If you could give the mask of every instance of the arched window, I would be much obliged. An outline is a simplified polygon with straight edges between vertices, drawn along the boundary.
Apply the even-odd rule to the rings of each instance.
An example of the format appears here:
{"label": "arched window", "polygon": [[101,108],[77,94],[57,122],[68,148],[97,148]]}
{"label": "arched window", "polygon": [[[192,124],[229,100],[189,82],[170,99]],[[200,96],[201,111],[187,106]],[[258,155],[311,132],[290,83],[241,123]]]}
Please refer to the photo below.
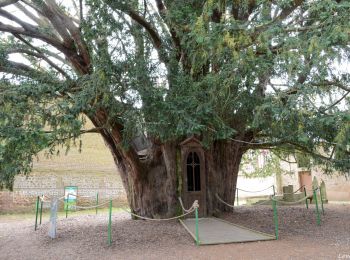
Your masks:
{"label": "arched window", "polygon": [[200,171],[200,161],[199,157],[196,152],[190,152],[187,157],[186,165],[187,167],[187,190],[190,191],[199,191],[201,190]]}

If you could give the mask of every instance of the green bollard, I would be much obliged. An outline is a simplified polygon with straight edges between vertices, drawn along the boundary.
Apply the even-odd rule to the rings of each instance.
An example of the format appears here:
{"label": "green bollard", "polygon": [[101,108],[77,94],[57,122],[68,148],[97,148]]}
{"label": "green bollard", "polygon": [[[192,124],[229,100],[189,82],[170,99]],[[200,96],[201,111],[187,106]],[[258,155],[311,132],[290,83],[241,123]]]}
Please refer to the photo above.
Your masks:
{"label": "green bollard", "polygon": [[111,245],[112,241],[111,234],[111,225],[112,209],[112,200],[110,200],[109,207],[109,215],[108,230],[108,245]]}
{"label": "green bollard", "polygon": [[99,199],[99,195],[97,191],[96,196],[96,216],[98,213],[98,207]]}
{"label": "green bollard", "polygon": [[236,188],[236,192],[237,202],[237,206],[239,206],[239,202],[238,193],[238,188]]}
{"label": "green bollard", "polygon": [[198,221],[199,223],[198,216],[198,208],[195,208],[195,229],[196,241],[196,245],[198,246],[200,245],[199,236],[199,225]]}
{"label": "green bollard", "polygon": [[322,213],[324,216],[324,207],[323,200],[322,196],[321,187],[319,189],[321,204]]}
{"label": "green bollard", "polygon": [[36,205],[36,210],[35,225],[35,232],[37,229],[38,216],[39,206],[39,196],[37,196]]}
{"label": "green bollard", "polygon": [[41,200],[40,207],[40,221],[39,223],[41,226],[42,222],[42,214],[43,204],[43,200]]}
{"label": "green bollard", "polygon": [[67,195],[66,208],[66,219],[68,216],[68,208],[69,198],[69,194]]}
{"label": "green bollard", "polygon": [[[307,197],[307,194],[305,186],[304,187],[304,196]],[[306,197],[305,202],[307,210],[308,208],[308,202]]]}
{"label": "green bollard", "polygon": [[316,213],[317,221],[317,225],[320,225],[320,215],[318,205],[316,190],[313,190],[313,198],[315,199]]}
{"label": "green bollard", "polygon": [[278,231],[278,221],[277,208],[277,204],[274,198],[272,200],[273,212],[273,216],[275,227],[275,235],[277,241],[279,236]]}

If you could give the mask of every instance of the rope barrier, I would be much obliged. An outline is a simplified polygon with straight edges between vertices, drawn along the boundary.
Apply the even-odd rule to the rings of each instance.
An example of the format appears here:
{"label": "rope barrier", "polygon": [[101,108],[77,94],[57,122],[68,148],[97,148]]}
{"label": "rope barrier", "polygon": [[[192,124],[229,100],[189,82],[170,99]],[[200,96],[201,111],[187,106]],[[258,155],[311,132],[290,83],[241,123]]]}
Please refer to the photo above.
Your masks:
{"label": "rope barrier", "polygon": [[72,208],[81,209],[89,209],[96,208],[102,206],[103,206],[109,203],[109,201],[107,201],[105,202],[97,205],[91,206],[81,206],[73,205]]}
{"label": "rope barrier", "polygon": [[41,196],[40,199],[41,202],[45,203],[49,203],[52,201],[50,200],[45,200],[45,196]]}
{"label": "rope barrier", "polygon": [[284,193],[279,195],[291,195],[297,193],[298,191],[302,192],[304,192],[300,190],[304,187],[306,186],[304,185],[303,185],[295,191],[291,193]]}
{"label": "rope barrier", "polygon": [[[217,199],[221,202],[227,206],[231,207],[232,208],[236,208],[237,206],[232,205],[226,202],[222,199],[220,198],[218,194],[216,194]],[[262,201],[261,202],[250,205],[248,206],[257,206],[265,204],[267,202],[271,201],[271,199],[266,200]],[[243,205],[241,206],[245,206],[247,205]]]}
{"label": "rope barrier", "polygon": [[236,207],[235,206],[228,203],[221,199],[217,193],[216,195],[217,199],[221,202],[227,206],[231,207],[232,208]]}
{"label": "rope barrier", "polygon": [[170,218],[162,219],[157,219],[145,217],[138,215],[127,210],[122,208],[122,210],[123,210],[131,215],[141,219],[153,221],[168,221],[181,218],[193,212],[200,207],[197,200],[195,200],[193,204],[189,210],[185,213],[181,215]]}
{"label": "rope barrier", "polygon": [[297,191],[302,191],[300,190],[306,186],[304,185],[303,184],[300,188],[293,192],[294,193],[299,192]]}
{"label": "rope barrier", "polygon": [[271,201],[271,199],[267,199],[269,200],[265,200],[261,202],[250,205],[251,206],[256,206],[263,205],[267,202]]}
{"label": "rope barrier", "polygon": [[183,214],[185,212],[189,212],[190,211],[192,207],[188,209],[185,209],[182,201],[181,197],[178,197],[178,199],[182,208]]}
{"label": "rope barrier", "polygon": [[262,190],[256,191],[251,191],[245,190],[238,188],[235,189],[245,192],[252,193],[256,193],[264,191],[269,189],[273,187],[275,185],[273,185],[269,186],[269,187]]}
{"label": "rope barrier", "polygon": [[296,201],[290,202],[279,200],[277,200],[271,197],[270,199],[278,203],[289,205],[292,205],[297,204],[308,199],[310,199],[310,197],[308,196],[307,196],[303,197],[303,198]]}
{"label": "rope barrier", "polygon": [[74,194],[69,194],[71,193],[67,194],[67,195],[72,196],[78,198],[95,198],[95,196],[86,196]]}

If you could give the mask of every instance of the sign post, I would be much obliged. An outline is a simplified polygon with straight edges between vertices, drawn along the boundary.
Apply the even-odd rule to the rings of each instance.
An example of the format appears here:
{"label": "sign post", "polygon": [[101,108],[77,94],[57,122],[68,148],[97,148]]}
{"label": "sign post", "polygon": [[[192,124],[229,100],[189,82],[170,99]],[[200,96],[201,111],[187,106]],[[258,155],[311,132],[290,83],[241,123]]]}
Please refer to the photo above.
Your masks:
{"label": "sign post", "polygon": [[75,208],[77,201],[77,186],[65,186],[64,191],[64,208],[66,211],[66,218],[68,214],[68,210]]}

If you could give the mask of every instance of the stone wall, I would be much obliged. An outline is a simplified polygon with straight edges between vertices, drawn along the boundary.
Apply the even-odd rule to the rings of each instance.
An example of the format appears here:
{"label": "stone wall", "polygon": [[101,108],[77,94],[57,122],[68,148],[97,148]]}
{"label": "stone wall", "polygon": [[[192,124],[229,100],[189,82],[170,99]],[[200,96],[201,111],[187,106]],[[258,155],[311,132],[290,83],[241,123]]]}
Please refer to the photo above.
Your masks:
{"label": "stone wall", "polygon": [[[28,176],[16,176],[13,189],[13,192],[5,191],[0,191],[0,213],[24,211],[33,210],[36,197],[41,195],[62,197],[64,194],[64,186],[78,186],[78,192],[78,200],[78,205],[88,205],[95,202],[97,191],[101,202],[111,199],[117,200],[122,203],[126,203],[126,195],[118,172],[111,155],[104,143],[101,137],[97,134],[87,134],[82,137],[82,151],[77,147],[72,146],[67,154],[65,154],[65,148],[61,149],[59,156],[47,156],[44,151],[34,160],[32,173]],[[86,129],[92,127],[91,123],[87,122]]]}
{"label": "stone wall", "polygon": [[[329,201],[350,201],[350,179],[345,177],[344,175],[340,175],[337,173],[330,175],[325,175],[321,169],[317,168],[312,168],[311,173],[312,179],[315,175],[319,183],[320,183],[323,179],[326,185],[327,197]],[[292,164],[290,168],[291,170],[290,174],[282,176],[282,185],[284,186],[289,185],[293,185],[295,190],[300,187],[299,180],[298,169],[296,164]]]}
{"label": "stone wall", "polygon": [[[60,197],[64,196],[64,186],[77,186],[78,190],[78,205],[89,205],[96,202],[96,194],[98,193],[100,203],[101,202],[111,199],[116,200],[124,204],[126,203],[126,195],[117,172],[111,173],[103,173],[99,174],[93,173],[86,173],[84,174],[72,172],[64,174],[52,173],[32,173],[29,177],[23,176],[17,176],[15,180],[13,192],[5,191],[0,192],[0,212],[6,213],[15,212],[29,211],[33,209],[35,204],[35,200],[37,196],[44,195],[48,197]],[[48,208],[48,203],[44,205]]]}

